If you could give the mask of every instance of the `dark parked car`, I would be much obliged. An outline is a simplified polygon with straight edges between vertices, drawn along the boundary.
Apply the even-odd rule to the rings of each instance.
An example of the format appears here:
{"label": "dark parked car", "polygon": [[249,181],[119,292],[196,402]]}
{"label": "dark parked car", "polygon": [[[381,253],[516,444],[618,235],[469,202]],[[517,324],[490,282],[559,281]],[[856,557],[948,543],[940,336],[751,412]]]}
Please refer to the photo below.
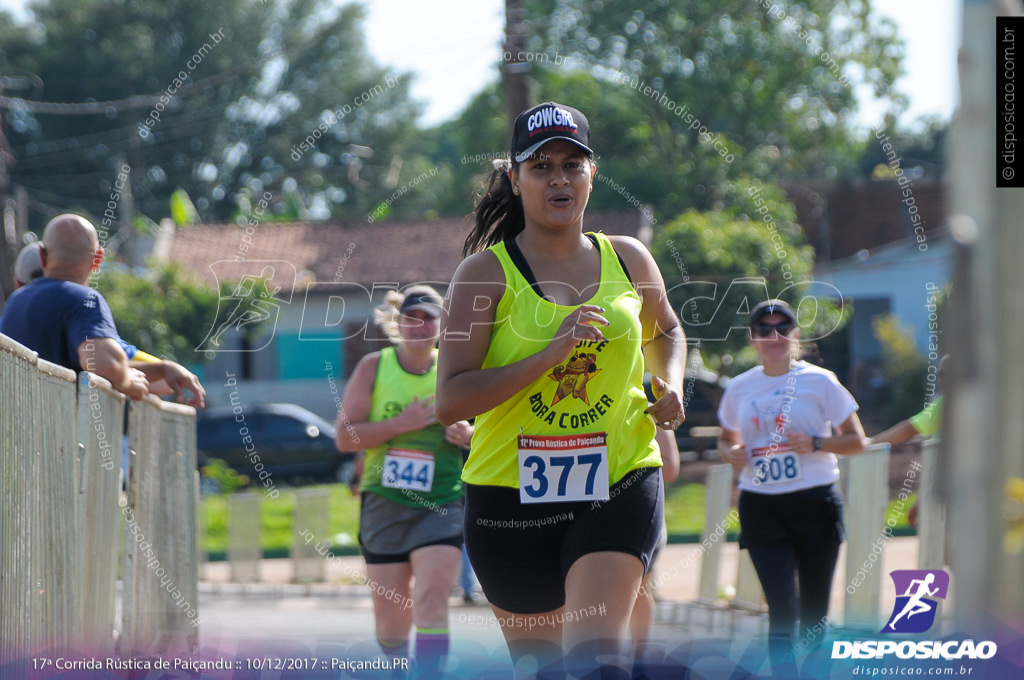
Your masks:
{"label": "dark parked car", "polygon": [[201,413],[197,423],[198,455],[200,468],[210,459],[221,459],[229,466],[257,483],[257,463],[262,463],[263,469],[279,479],[312,478],[327,478],[333,481],[344,481],[355,453],[339,453],[335,447],[335,427],[321,417],[295,404],[266,403],[212,408]]}

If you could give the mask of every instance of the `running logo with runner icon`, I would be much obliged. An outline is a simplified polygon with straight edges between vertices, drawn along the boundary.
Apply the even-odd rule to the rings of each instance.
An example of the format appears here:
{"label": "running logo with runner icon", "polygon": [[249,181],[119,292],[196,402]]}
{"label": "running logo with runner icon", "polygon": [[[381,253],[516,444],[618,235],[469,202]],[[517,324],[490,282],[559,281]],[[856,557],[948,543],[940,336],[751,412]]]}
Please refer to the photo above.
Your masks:
{"label": "running logo with runner icon", "polygon": [[890,572],[897,596],[892,615],[880,633],[923,633],[934,625],[938,599],[946,599],[949,587],[949,574],[942,570],[898,570]]}
{"label": "running logo with runner icon", "polygon": [[[220,260],[209,265],[219,286],[224,281],[235,281],[219,298],[216,316],[205,338],[195,349],[199,352],[255,352],[267,347],[273,339],[282,305],[289,304],[296,286],[297,274],[294,265],[288,261],[258,260],[235,261],[231,260]],[[247,333],[260,326],[265,337],[259,346],[238,348],[238,342],[228,342],[228,337]]]}

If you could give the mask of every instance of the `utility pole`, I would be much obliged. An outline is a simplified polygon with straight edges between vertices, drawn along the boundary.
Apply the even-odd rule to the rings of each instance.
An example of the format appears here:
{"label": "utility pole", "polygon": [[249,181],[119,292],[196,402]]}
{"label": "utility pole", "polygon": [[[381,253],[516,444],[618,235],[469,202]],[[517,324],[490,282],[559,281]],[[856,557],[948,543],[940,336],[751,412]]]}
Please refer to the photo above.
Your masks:
{"label": "utility pole", "polygon": [[[129,267],[133,268],[142,264],[140,256],[140,247],[138,235],[134,228],[134,199],[132,191],[132,178],[134,174],[129,168],[128,178],[120,192],[120,200],[118,206],[119,214],[119,232],[124,232],[121,242],[125,248],[125,258]],[[118,155],[115,159],[115,173],[120,173],[122,168],[128,167],[124,155]]]}
{"label": "utility pole", "polygon": [[[7,110],[0,107],[0,219],[3,235],[0,239],[0,302],[5,301],[14,290],[13,269],[19,246],[17,235],[17,220],[14,213],[15,207],[9,199],[10,169],[14,163],[5,127]],[[0,73],[0,96],[3,96],[4,76]]]}
{"label": "utility pole", "polygon": [[[13,164],[13,156],[11,155],[9,142],[5,131],[6,121],[6,109],[0,109],[0,143],[0,200],[5,200],[8,195],[10,180],[10,168]],[[0,73],[0,96],[3,96],[4,86],[4,76]]]}
{"label": "utility pole", "polygon": [[528,37],[525,5],[523,0],[505,0],[506,25],[502,59],[502,70],[508,117],[508,138],[511,139],[512,127],[518,114],[531,106],[533,102],[530,72],[531,67],[526,55]]}
{"label": "utility pole", "polygon": [[1024,275],[1017,260],[1024,249],[1024,230],[1020,229],[1020,215],[1024,213],[1024,188],[997,188],[997,115],[1003,105],[995,74],[1006,70],[1004,54],[997,55],[996,15],[1022,15],[1024,8],[1020,0],[963,0],[963,46],[960,58],[961,101],[952,125],[949,150],[952,189],[950,227],[956,246],[954,285],[943,330],[950,371],[945,407],[939,471],[943,478],[952,538],[951,565],[956,586],[955,603],[958,630],[974,630],[990,620],[1014,621],[1024,609],[1024,553],[1012,546],[1013,501],[1008,495],[1008,479],[1024,477],[1024,365],[1020,361],[1020,339],[1024,333]]}

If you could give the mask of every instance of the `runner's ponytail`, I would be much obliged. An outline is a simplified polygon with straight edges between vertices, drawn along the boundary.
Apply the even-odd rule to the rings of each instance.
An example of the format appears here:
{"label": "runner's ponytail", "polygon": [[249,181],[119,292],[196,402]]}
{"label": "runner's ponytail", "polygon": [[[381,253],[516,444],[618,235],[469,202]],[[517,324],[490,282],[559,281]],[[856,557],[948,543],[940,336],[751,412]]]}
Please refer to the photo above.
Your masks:
{"label": "runner's ponytail", "polygon": [[512,238],[525,229],[524,214],[521,199],[514,193],[508,174],[511,164],[509,160],[495,160],[494,169],[488,178],[485,191],[478,201],[474,211],[474,228],[464,241],[463,257]]}

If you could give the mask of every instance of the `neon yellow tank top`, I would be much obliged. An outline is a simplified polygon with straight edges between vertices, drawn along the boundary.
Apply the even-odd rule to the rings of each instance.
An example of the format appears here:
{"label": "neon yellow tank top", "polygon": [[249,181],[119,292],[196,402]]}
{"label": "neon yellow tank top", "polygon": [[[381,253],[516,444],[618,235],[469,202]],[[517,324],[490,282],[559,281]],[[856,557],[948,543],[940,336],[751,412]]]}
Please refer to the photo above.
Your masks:
{"label": "neon yellow tank top", "polygon": [[[609,483],[614,484],[634,469],[661,466],[660,453],[654,441],[655,426],[651,417],[643,412],[649,404],[642,387],[644,364],[641,348],[640,299],[621,266],[612,245],[604,234],[595,234],[601,257],[601,279],[586,303],[602,306],[610,325],[601,328],[605,342],[581,341],[565,363],[554,368],[510,399],[477,417],[470,455],[462,474],[465,483],[518,488],[518,435],[564,435],[606,432],[609,455]],[[550,342],[565,316],[576,307],[555,304],[539,296],[512,260],[504,242],[488,248],[500,259],[507,287],[497,306],[490,344],[482,368],[509,365],[538,352]]]}
{"label": "neon yellow tank top", "polygon": [[[462,449],[445,441],[443,425],[436,423],[423,429],[401,434],[376,447],[367,449],[361,491],[370,491],[402,505],[431,508],[450,502],[463,494],[460,472],[462,465]],[[423,400],[434,396],[436,389],[436,349],[434,353],[435,360],[430,370],[424,375],[411,374],[401,367],[394,347],[388,347],[381,350],[372,396],[369,422],[376,422],[395,417],[416,397]]]}

